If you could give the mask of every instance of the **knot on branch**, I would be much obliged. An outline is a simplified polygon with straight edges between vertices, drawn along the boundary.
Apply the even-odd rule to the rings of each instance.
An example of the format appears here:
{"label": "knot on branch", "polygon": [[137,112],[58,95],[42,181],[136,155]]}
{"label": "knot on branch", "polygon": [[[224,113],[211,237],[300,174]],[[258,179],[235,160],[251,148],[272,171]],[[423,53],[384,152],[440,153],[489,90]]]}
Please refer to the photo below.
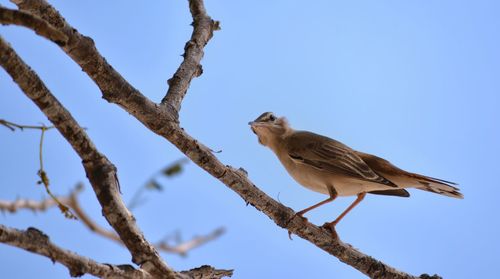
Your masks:
{"label": "knot on branch", "polygon": [[423,273],[425,274],[420,275],[419,278],[424,279],[442,279],[442,277],[436,274],[432,275],[433,276]]}
{"label": "knot on branch", "polygon": [[231,277],[233,274],[233,270],[217,269],[208,265],[203,265],[203,266],[186,271],[182,271],[181,274],[188,275],[190,279],[191,278],[208,279],[217,279],[225,277]]}
{"label": "knot on branch", "polygon": [[80,262],[76,262],[69,266],[68,265],[69,272],[71,277],[79,277],[83,276],[86,272],[86,267]]}
{"label": "knot on branch", "polygon": [[49,243],[49,237],[44,233],[36,228],[32,227],[29,227],[26,231],[26,233],[29,237],[33,239],[37,242],[43,243],[43,245],[48,245]]}

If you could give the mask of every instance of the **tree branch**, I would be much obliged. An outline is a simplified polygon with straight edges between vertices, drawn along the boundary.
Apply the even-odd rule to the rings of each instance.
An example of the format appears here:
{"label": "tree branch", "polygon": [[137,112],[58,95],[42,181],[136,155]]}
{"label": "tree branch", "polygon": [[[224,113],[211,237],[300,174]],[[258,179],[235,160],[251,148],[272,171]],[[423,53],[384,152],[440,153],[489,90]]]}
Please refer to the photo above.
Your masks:
{"label": "tree branch", "polygon": [[154,278],[142,270],[136,270],[130,265],[118,266],[98,263],[91,259],[76,254],[70,251],[61,248],[52,243],[47,235],[35,228],[29,228],[25,231],[10,228],[0,225],[0,242],[48,257],[54,262],[59,262],[67,267],[72,277],[78,277],[87,273],[96,276],[104,278]]}
{"label": "tree branch", "polygon": [[204,1],[199,0],[195,1],[189,1],[189,5],[193,20],[193,32],[191,38],[186,44],[184,48],[185,51],[183,55],[184,59],[175,73],[168,81],[169,88],[166,95],[161,102],[162,105],[170,104],[173,109],[178,113],[180,109],[181,103],[187,91],[191,81],[195,77],[199,77],[203,71],[200,62],[203,57],[204,53],[203,49],[213,35],[213,31],[220,30],[219,22],[211,19],[206,12],[203,2]]}
{"label": "tree branch", "polygon": [[132,261],[142,266],[146,265],[154,267],[158,277],[174,278],[174,273],[163,261],[155,249],[146,239],[135,223],[135,219],[125,206],[119,194],[119,185],[115,166],[102,154],[96,148],[86,133],[71,115],[50,92],[40,79],[6,42],[0,36],[0,63],[27,96],[34,102],[72,146],[82,159],[87,176],[102,207],[103,215],[119,235],[121,239],[133,256]]}
{"label": "tree branch", "polygon": [[[143,270],[137,270],[130,265],[113,265],[105,263],[99,263],[89,258],[81,256],[73,252],[61,248],[51,242],[48,236],[39,230],[31,227],[24,231],[6,227],[0,224],[0,242],[12,246],[24,249],[30,252],[48,257],[54,262],[59,262],[67,267],[72,277],[79,277],[85,274],[90,274],[101,278],[132,279],[149,279],[158,278],[149,274]],[[233,270],[219,270],[206,265],[188,271],[184,271],[175,274],[175,279],[217,279],[225,277],[232,277]]]}
{"label": "tree branch", "polygon": [[[246,176],[244,172],[225,165],[216,158],[209,149],[185,132],[178,123],[178,114],[176,101],[166,105],[159,106],[148,99],[124,80],[105,60],[97,51],[92,41],[72,29],[57,12],[52,12],[53,8],[42,0],[16,0],[20,7],[38,15],[58,27],[70,38],[69,42],[63,49],[91,78],[99,87],[105,99],[120,106],[152,131],[168,140],[199,166],[237,193],[248,203],[264,213],[279,226],[307,240],[328,253],[372,278],[384,279],[389,278],[414,279],[418,277],[399,271],[380,261],[362,253],[337,238],[333,237],[331,233],[308,222],[304,219],[294,215],[294,211],[271,198],[255,186]],[[182,97],[171,97],[172,100],[182,100]],[[198,0],[190,0],[190,2],[203,3]],[[422,275],[421,278],[432,278],[427,275]]]}
{"label": "tree branch", "polygon": [[35,31],[39,35],[55,42],[59,45],[63,45],[67,42],[68,38],[66,35],[53,27],[44,20],[37,16],[21,11],[9,9],[4,7],[0,6],[0,23],[5,25],[6,24],[12,24],[26,27]]}
{"label": "tree branch", "polygon": [[195,268],[188,271],[184,271],[180,272],[181,274],[185,275],[189,278],[196,279],[217,279],[225,277],[231,277],[233,273],[233,270],[219,270],[207,265],[205,265],[198,268]]}
{"label": "tree branch", "polygon": [[[143,96],[140,92],[125,80],[98,52],[92,39],[81,34],[77,30],[67,23],[57,10],[44,0],[10,0],[15,3],[20,9],[40,17],[62,32],[68,37],[67,45],[61,46],[63,51],[74,60],[91,79],[97,84],[103,94],[103,98],[110,102],[123,106],[127,106],[127,110],[133,111],[136,114],[152,114],[159,110],[156,104]],[[162,115],[159,122],[168,121],[176,121],[176,114],[170,109],[161,109]],[[162,123],[155,123],[155,125],[162,125]],[[145,111],[145,109],[151,109],[151,111]]]}

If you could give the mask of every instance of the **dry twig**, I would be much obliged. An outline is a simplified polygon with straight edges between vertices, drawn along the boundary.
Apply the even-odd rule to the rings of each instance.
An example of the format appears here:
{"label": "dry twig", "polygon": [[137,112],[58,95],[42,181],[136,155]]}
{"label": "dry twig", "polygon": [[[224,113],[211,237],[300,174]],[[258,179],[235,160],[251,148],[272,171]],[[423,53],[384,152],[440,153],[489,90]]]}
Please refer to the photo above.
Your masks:
{"label": "dry twig", "polygon": [[[70,193],[68,196],[63,196],[57,197],[57,199],[70,207],[74,212],[77,218],[91,231],[101,236],[111,240],[121,245],[124,245],[119,236],[113,231],[104,228],[92,219],[82,208],[78,199],[78,195],[84,190],[83,184],[78,184]],[[188,252],[194,249],[218,238],[226,231],[221,227],[206,235],[196,236],[189,240],[181,242],[180,237],[177,237],[178,241],[175,241],[174,245],[170,244],[169,238],[167,237],[156,243],[155,246],[159,251],[186,256]],[[12,201],[0,200],[0,211],[14,213],[22,209],[30,210],[35,212],[40,211],[45,211],[50,208],[59,205],[52,198],[39,201],[24,199],[19,199]]]}

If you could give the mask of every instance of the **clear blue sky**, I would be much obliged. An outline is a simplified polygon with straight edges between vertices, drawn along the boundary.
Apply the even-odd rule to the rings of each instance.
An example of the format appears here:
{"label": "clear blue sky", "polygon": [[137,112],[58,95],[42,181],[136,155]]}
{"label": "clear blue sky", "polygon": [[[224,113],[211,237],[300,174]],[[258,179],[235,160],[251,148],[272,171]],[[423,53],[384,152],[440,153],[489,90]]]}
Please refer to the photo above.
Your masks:
{"label": "clear blue sky", "polygon": [[[337,227],[341,238],[355,247],[397,268],[413,274],[437,273],[447,278],[495,278],[500,260],[499,182],[500,56],[500,1],[215,1],[207,0],[206,5],[210,15],[221,22],[222,28],[208,45],[203,62],[204,74],[193,82],[182,107],[181,122],[187,131],[214,150],[224,150],[218,156],[224,163],[245,168],[256,185],[288,206],[298,210],[324,199],[322,195],[308,191],[291,179],[271,152],[258,144],[246,123],[265,111],[287,116],[293,127],[317,132],[337,139],[356,149],[384,157],[404,169],[458,182],[466,199],[458,200],[412,189],[410,199],[371,195]],[[152,242],[179,229],[186,239],[224,225],[228,232],[217,241],[192,251],[187,258],[166,254],[165,258],[177,271],[207,264],[220,268],[235,268],[234,278],[365,278],[362,274],[298,237],[290,242],[287,233],[191,162],[182,176],[166,181],[165,192],[148,196],[148,202],[134,212],[140,226]],[[53,92],[88,132],[99,149],[116,164],[125,201],[157,170],[182,156],[172,145],[152,133],[121,109],[104,101],[97,88],[78,66],[51,43],[22,28],[0,26],[0,33],[39,74]],[[51,1],[74,27],[93,38],[102,54],[126,78],[152,100],[160,101],[166,91],[166,82],[180,63],[184,45],[191,33],[187,1],[159,1],[153,2]],[[66,220],[54,209],[47,213],[35,214],[28,212],[0,215],[0,223],[17,228],[37,227],[47,233],[55,243],[102,262],[129,263],[131,257],[125,249],[88,231],[79,223]],[[0,126],[0,199],[44,198],[44,189],[36,184],[38,131],[12,132]],[[82,198],[85,209],[102,224],[106,225],[78,158],[57,131],[49,131],[45,142],[45,165],[55,193],[65,194],[80,180],[87,186]],[[0,244],[1,273],[7,278],[69,277],[66,269],[48,259]],[[4,71],[0,71],[0,118],[25,124],[48,123],[46,119],[11,81]],[[343,198],[308,214],[309,220],[317,224],[333,220],[354,198]],[[6,0],[0,4],[12,7]]]}

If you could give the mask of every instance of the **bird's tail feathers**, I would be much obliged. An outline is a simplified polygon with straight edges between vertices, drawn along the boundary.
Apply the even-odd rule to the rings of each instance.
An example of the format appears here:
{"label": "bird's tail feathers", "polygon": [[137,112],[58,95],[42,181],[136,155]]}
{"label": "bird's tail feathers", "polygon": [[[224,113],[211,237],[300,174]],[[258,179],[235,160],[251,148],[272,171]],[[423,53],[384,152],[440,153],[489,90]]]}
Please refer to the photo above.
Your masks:
{"label": "bird's tail feathers", "polygon": [[416,174],[411,173],[410,176],[416,180],[418,184],[416,188],[427,191],[447,196],[455,198],[463,199],[463,194],[459,192],[460,190],[459,188],[455,187],[456,183],[444,180]]}

